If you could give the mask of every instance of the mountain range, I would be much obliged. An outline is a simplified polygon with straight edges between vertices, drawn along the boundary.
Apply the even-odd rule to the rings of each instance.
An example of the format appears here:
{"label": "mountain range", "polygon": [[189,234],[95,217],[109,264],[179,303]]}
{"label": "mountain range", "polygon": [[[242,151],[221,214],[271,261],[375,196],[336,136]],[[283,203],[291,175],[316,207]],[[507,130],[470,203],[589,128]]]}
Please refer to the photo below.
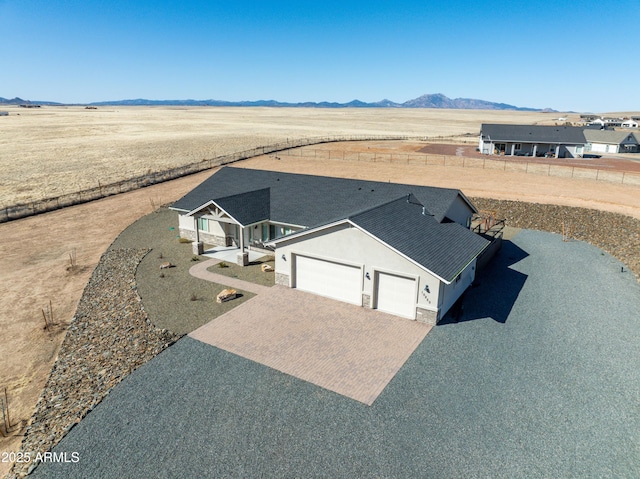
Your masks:
{"label": "mountain range", "polygon": [[[426,94],[403,103],[397,103],[387,99],[376,102],[364,102],[356,100],[347,103],[327,102],[304,102],[292,103],[273,100],[243,101],[234,102],[217,100],[159,100],[137,99],[86,103],[73,105],[102,106],[189,106],[266,107],[296,107],[319,108],[424,108],[447,109],[496,110],[533,111],[556,112],[550,108],[540,109],[510,105],[505,103],[499,103],[476,99],[462,98],[451,99],[443,94]],[[0,104],[49,105],[53,106],[66,104],[47,101],[31,101],[18,98],[8,99],[0,97]]]}

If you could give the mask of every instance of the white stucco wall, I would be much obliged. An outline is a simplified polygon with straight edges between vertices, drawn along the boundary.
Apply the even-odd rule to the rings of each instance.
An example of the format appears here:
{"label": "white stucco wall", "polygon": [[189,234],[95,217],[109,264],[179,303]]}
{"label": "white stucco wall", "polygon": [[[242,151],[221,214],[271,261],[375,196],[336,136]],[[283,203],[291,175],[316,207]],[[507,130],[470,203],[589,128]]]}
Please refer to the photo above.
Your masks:
{"label": "white stucco wall", "polygon": [[446,313],[465,290],[471,285],[475,278],[476,264],[475,258],[460,275],[460,280],[456,282],[455,280],[450,284],[441,283],[441,290],[439,296],[440,301],[441,316]]}
{"label": "white stucco wall", "polygon": [[[365,277],[362,292],[373,297],[374,281],[374,270],[404,275],[417,278],[418,283],[416,303],[418,307],[430,310],[437,310],[440,280],[431,274],[400,255],[370,236],[356,228],[343,224],[323,231],[305,235],[297,239],[293,239],[279,244],[276,251],[276,273],[284,274],[291,278],[291,254],[304,254],[319,258],[352,264],[362,265]],[[367,272],[370,279],[366,278]]]}

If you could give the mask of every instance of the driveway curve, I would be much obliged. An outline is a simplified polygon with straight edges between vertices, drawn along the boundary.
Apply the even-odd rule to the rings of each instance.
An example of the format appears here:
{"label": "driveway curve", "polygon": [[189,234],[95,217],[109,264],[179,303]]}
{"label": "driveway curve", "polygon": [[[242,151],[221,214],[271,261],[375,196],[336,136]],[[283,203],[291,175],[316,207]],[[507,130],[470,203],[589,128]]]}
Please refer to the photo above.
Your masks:
{"label": "driveway curve", "polygon": [[640,477],[640,371],[640,286],[632,274],[621,272],[621,262],[583,242],[563,242],[558,235],[524,230],[508,242],[465,299],[463,318],[433,328],[371,407],[187,337],[182,339],[128,377],[58,444],[54,452],[78,453],[79,462],[41,464],[34,472],[35,478],[116,477],[448,477],[490,478],[595,477]]}

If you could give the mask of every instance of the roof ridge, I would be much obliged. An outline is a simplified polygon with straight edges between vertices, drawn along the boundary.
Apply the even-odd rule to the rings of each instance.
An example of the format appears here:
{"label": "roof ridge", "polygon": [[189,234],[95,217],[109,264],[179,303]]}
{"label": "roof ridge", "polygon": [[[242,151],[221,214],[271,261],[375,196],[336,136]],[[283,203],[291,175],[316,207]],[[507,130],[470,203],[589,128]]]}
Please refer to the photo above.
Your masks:
{"label": "roof ridge", "polygon": [[[413,193],[408,193],[391,200],[387,201],[371,207],[362,210],[347,216],[346,219],[351,219],[355,217],[377,209],[392,203],[405,199],[407,203],[415,205],[421,206],[426,209],[426,208],[417,198]],[[416,201],[411,203],[410,199],[411,198]]]}

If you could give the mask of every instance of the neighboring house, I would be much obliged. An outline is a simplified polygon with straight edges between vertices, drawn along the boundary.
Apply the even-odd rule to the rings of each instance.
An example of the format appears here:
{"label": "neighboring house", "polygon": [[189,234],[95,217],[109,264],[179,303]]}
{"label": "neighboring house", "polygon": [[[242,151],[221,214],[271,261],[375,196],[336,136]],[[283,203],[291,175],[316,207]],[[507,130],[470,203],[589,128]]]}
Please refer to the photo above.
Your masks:
{"label": "neighboring house", "polygon": [[198,241],[219,245],[237,245],[239,263],[246,264],[246,248],[268,248],[275,252],[276,283],[361,306],[375,308],[392,314],[436,324],[474,280],[477,259],[490,242],[469,229],[475,208],[459,190],[224,167],[170,207],[179,212],[180,236]]}
{"label": "neighboring house", "polygon": [[623,121],[621,125],[624,128],[633,128],[637,129],[638,127],[638,122],[635,120],[631,119],[627,119]]}
{"label": "neighboring house", "polygon": [[494,155],[527,156],[543,156],[561,158],[580,157],[583,153],[586,142],[583,132],[583,128],[568,126],[513,125],[507,124],[482,124],[479,143],[479,151],[484,154]]}
{"label": "neighboring house", "polygon": [[585,151],[599,153],[635,153],[640,152],[640,147],[639,142],[640,138],[640,134],[619,130],[599,130],[585,129],[584,134],[587,141]]}

